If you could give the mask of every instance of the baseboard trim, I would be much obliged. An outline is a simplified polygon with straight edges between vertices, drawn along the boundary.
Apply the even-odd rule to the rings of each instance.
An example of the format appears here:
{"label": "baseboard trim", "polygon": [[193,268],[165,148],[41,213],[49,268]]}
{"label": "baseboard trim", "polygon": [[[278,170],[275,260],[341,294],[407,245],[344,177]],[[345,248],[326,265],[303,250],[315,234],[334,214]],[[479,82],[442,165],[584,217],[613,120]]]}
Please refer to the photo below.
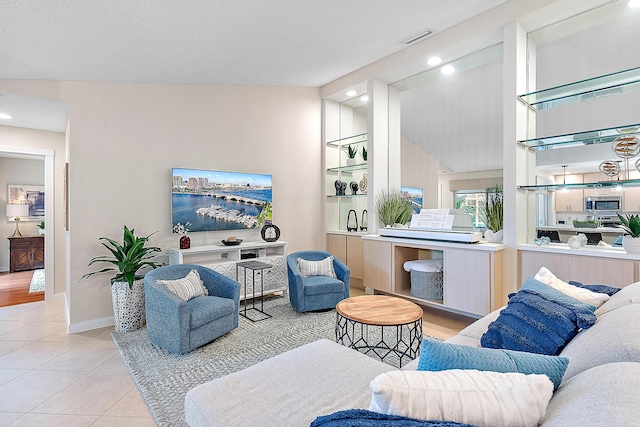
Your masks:
{"label": "baseboard trim", "polygon": [[114,324],[114,320],[112,316],[106,317],[83,322],[73,323],[69,325],[67,329],[69,334],[78,333],[101,328],[111,326]]}

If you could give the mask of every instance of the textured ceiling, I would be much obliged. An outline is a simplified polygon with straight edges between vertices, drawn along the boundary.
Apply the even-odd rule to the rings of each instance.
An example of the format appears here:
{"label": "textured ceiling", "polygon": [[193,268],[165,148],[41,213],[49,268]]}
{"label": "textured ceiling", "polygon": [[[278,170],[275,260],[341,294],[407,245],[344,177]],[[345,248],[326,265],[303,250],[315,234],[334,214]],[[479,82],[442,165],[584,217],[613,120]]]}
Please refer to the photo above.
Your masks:
{"label": "textured ceiling", "polygon": [[408,46],[400,42],[428,29],[437,33],[507,1],[505,0],[281,0],[192,0],[188,1],[158,0],[114,1],[110,0],[72,1],[21,0],[3,1],[0,7],[0,78],[136,82],[293,86],[318,87]]}

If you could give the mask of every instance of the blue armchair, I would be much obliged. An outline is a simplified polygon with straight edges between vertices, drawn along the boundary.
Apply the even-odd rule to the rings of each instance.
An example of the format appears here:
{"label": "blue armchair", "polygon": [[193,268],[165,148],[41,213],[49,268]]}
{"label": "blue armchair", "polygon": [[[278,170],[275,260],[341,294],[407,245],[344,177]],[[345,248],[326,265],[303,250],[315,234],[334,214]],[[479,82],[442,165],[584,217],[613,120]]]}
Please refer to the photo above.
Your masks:
{"label": "blue armchair", "polygon": [[301,251],[287,255],[287,263],[290,301],[296,311],[303,312],[334,308],[339,301],[349,297],[350,293],[350,270],[339,258],[334,257],[333,265],[337,278],[326,276],[313,276],[303,277],[298,269],[297,261],[298,257],[309,261],[320,261],[332,255],[328,252],[320,251]]}
{"label": "blue armchair", "polygon": [[[144,277],[146,319],[148,335],[151,342],[171,353],[182,354],[208,343],[238,326],[240,284],[208,268],[196,265],[182,264],[161,267],[150,271]],[[199,296],[186,301],[179,297],[164,286],[156,283],[157,280],[173,280],[185,277],[192,269],[196,269],[209,293],[209,296]]]}

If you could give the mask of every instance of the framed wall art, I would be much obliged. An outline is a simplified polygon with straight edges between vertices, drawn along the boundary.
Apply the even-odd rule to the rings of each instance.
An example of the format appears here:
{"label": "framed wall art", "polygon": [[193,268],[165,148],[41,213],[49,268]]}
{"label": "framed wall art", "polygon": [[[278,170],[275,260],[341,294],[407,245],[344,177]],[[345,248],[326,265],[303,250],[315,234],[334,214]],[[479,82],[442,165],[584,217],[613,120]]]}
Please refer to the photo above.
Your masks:
{"label": "framed wall art", "polygon": [[8,185],[8,204],[27,204],[29,207],[29,216],[26,218],[22,218],[23,221],[36,220],[41,221],[44,217],[44,196],[44,186],[20,185]]}

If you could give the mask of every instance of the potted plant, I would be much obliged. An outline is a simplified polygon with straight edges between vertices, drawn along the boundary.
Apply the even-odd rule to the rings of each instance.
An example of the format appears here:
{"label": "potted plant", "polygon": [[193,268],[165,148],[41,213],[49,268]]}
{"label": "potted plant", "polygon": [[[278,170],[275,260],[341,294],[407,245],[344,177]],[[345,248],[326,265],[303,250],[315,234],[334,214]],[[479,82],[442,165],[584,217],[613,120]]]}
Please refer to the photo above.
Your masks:
{"label": "potted plant", "polygon": [[376,200],[376,209],[380,220],[386,227],[397,226],[403,226],[410,220],[413,213],[413,209],[410,201],[404,197],[402,195],[400,191],[396,189],[393,189],[388,191],[382,190]]}
{"label": "potted plant", "polygon": [[361,155],[364,161],[367,161],[368,157],[368,153],[366,147],[363,146],[362,148]]}
{"label": "potted plant", "polygon": [[485,232],[485,238],[488,242],[495,243],[500,243],[503,239],[503,191],[502,186],[495,186],[487,189],[487,202],[482,205],[480,215],[487,229]]}
{"label": "potted plant", "polygon": [[45,233],[45,223],[46,222],[42,221],[41,222],[37,224],[38,230],[39,235],[44,235]]}
{"label": "potted plant", "polygon": [[347,148],[347,157],[348,155],[347,161],[347,165],[355,165],[356,161],[355,157],[357,153],[357,147],[352,145],[348,145]]}
{"label": "potted plant", "polygon": [[629,253],[640,253],[640,217],[636,214],[627,214],[626,217],[618,213],[621,224],[616,225],[626,231],[627,235],[623,236],[622,243],[623,248]]}
{"label": "potted plant", "polygon": [[113,255],[95,257],[89,261],[88,266],[98,263],[112,264],[112,266],[83,275],[80,280],[87,278],[96,274],[108,272],[117,272],[111,280],[112,299],[114,315],[114,323],[116,332],[124,332],[139,329],[142,325],[145,317],[144,294],[144,274],[140,274],[143,268],[149,268],[154,269],[165,264],[154,260],[158,253],[163,251],[160,247],[146,246],[151,235],[144,237],[136,237],[133,229],[124,226],[123,243],[104,237],[99,238],[103,246]]}

